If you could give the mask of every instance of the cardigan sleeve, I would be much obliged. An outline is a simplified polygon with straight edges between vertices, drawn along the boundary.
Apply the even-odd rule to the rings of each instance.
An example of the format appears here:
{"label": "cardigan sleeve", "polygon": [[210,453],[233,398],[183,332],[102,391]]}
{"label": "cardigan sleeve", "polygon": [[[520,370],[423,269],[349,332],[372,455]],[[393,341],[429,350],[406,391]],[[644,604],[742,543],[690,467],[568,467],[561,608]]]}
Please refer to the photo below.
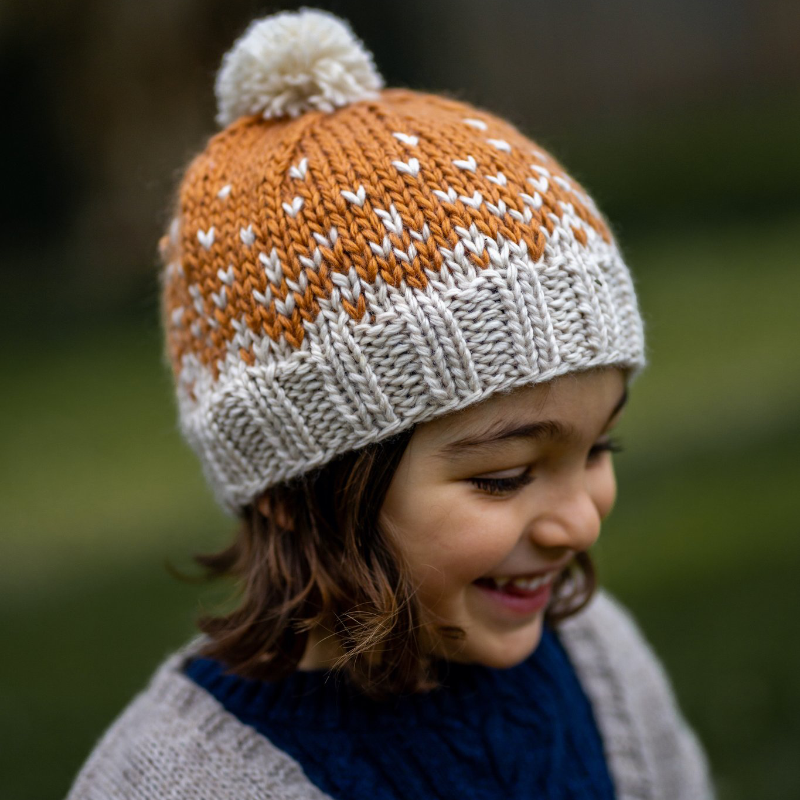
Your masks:
{"label": "cardigan sleeve", "polygon": [[298,763],[227,712],[209,694],[192,683],[180,670],[182,659],[179,653],[163,664],[145,690],[133,700],[102,737],[80,771],[66,800],[331,800],[308,780]]}
{"label": "cardigan sleeve", "polygon": [[559,635],[568,651],[593,708],[603,740],[618,800],[710,800],[714,796],[707,759],[697,738],[681,713],[665,671],[629,613],[606,593],[600,591],[585,610],[560,624]]}

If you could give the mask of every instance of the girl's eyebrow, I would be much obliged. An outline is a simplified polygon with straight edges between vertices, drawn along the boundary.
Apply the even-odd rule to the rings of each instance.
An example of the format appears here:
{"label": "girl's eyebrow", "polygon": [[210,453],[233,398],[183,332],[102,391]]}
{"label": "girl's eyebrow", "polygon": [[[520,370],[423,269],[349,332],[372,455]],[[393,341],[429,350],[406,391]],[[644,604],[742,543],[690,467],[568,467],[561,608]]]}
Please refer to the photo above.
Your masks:
{"label": "girl's eyebrow", "polygon": [[[567,441],[576,437],[576,431],[572,426],[555,420],[545,420],[521,425],[516,425],[501,421],[484,433],[466,437],[447,444],[434,455],[438,457],[450,459],[466,455],[474,455],[476,451],[491,450],[499,444],[512,439],[527,439],[536,441],[547,440]],[[627,401],[628,394],[626,389],[612,410],[604,426],[604,430],[623,408]]]}

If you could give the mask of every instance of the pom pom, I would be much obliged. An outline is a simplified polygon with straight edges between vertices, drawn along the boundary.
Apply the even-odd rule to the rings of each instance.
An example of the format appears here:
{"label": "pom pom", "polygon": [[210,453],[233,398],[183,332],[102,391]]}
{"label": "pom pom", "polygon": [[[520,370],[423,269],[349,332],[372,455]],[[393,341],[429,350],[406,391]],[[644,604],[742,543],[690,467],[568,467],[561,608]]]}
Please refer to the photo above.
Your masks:
{"label": "pom pom", "polygon": [[285,12],[254,21],[224,57],[215,85],[218,107],[217,122],[224,127],[243,115],[261,114],[266,118],[297,116],[309,110],[329,111],[359,100],[374,97],[383,84],[371,56],[344,21],[326,12],[304,9],[298,12]]}

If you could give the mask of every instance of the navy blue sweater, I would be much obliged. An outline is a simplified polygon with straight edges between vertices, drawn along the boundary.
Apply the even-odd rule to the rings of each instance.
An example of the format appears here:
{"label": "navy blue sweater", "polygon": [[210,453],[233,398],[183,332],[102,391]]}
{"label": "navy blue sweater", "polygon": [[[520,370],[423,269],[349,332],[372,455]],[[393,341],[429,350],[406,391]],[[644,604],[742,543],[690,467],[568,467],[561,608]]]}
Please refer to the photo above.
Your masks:
{"label": "navy blue sweater", "polygon": [[277,683],[258,682],[224,674],[224,665],[210,659],[196,658],[186,668],[187,675],[213,695],[227,710],[298,761],[312,782],[337,800],[409,800],[413,798],[467,800],[612,800],[614,793],[593,714],[567,655],[553,631],[546,627],[540,645],[528,660],[506,671],[471,665],[449,664],[444,686],[434,691],[377,704],[347,688],[336,676],[323,670],[298,672]]}

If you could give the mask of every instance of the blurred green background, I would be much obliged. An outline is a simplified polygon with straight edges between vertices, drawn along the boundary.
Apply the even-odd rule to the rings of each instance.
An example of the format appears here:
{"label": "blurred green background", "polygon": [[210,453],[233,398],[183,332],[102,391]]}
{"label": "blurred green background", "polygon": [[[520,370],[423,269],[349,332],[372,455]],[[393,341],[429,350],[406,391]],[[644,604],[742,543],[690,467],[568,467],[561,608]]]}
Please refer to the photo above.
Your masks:
{"label": "blurred green background", "polygon": [[[800,459],[800,361],[798,357],[800,129],[800,4],[757,2],[564,3],[462,2],[320,3],[351,20],[390,84],[449,92],[507,116],[563,160],[608,214],[634,271],[647,324],[650,367],[635,385],[621,435],[626,451],[617,457],[621,496],[596,551],[602,581],[629,605],[665,663],[686,714],[707,746],[722,800],[791,800],[800,794],[800,654],[796,618],[800,605]],[[0,7],[0,59],[10,101],[2,135],[6,174],[0,217],[0,266],[3,282],[0,495],[0,799],[60,798],[97,737],[145,681],[160,659],[192,634],[194,616],[213,591],[172,579],[164,562],[188,569],[193,552],[222,547],[234,524],[213,506],[194,459],[177,435],[169,374],[162,363],[155,247],[181,167],[213,131],[213,75],[221,55],[250,19],[275,8],[265,3],[174,0],[108,3],[54,0],[47,5],[5,1]]]}

